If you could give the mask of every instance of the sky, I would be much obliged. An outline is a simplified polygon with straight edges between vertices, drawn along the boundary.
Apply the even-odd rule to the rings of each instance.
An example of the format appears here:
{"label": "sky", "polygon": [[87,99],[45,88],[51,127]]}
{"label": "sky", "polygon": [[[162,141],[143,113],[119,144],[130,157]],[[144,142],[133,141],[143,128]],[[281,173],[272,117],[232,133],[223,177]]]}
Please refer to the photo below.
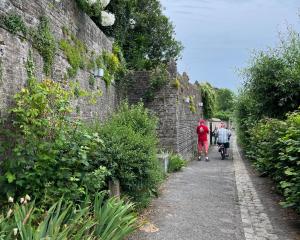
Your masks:
{"label": "sky", "polygon": [[178,72],[187,72],[190,78],[190,82],[209,82],[215,87],[232,89],[234,92],[240,87],[243,80],[239,73],[239,69],[247,66],[254,50],[265,50],[269,47],[275,47],[279,41],[279,33],[284,33],[291,26],[300,33],[300,0],[160,0],[164,8],[164,13],[168,16],[175,26],[176,38],[183,43],[184,49],[182,55],[182,59],[178,61]]}

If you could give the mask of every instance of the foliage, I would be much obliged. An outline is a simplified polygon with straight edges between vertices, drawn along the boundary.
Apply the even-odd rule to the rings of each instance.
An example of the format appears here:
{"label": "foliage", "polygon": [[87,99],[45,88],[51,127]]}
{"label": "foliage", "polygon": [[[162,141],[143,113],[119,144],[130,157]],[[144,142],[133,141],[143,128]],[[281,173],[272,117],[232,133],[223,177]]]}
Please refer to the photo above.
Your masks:
{"label": "foliage", "polygon": [[104,200],[102,195],[97,193],[92,207],[87,201],[84,207],[75,207],[74,203],[69,203],[62,199],[55,203],[42,215],[39,214],[39,210],[36,206],[34,202],[30,203],[14,204],[10,209],[6,217],[0,214],[0,239],[10,240],[15,239],[29,240],[50,239],[57,240],[62,239],[79,240],[83,239],[88,240],[96,239],[111,240],[122,240],[136,229],[136,218],[132,211],[134,206],[130,203],[127,203],[122,200],[113,199]]}
{"label": "foliage", "polygon": [[71,120],[71,110],[70,103],[72,95],[70,91],[64,90],[58,83],[48,80],[38,83],[33,74],[32,64],[29,60],[28,65],[28,87],[21,90],[15,97],[15,107],[12,108],[11,115],[12,122],[6,124],[13,126],[10,128],[2,127],[1,131],[7,140],[0,155],[5,156],[4,160],[1,164],[1,168],[3,173],[0,177],[0,182],[1,186],[0,191],[2,198],[6,198],[7,194],[17,197],[21,196],[29,192],[33,194],[39,204],[48,206],[57,200],[63,194],[67,200],[77,201],[83,197],[87,192],[94,193],[105,188],[106,183],[105,179],[110,174],[106,168],[102,166],[98,159],[103,143],[98,134],[91,132],[90,128],[84,124]]}
{"label": "foliage", "polygon": [[276,175],[276,181],[280,180],[280,188],[283,193],[285,200],[282,204],[286,207],[295,207],[300,213],[300,162],[299,158],[300,144],[300,111],[292,113],[288,117],[286,123],[287,125],[283,136],[279,138],[279,143],[283,146],[279,154],[280,158],[280,164],[276,165],[277,171],[281,171],[282,177],[278,179]]}
{"label": "foliage", "polygon": [[194,96],[189,96],[189,108],[192,113],[196,113],[196,108],[194,98]]}
{"label": "foliage", "polygon": [[233,113],[235,105],[235,95],[230,89],[224,88],[220,88],[215,90],[216,96],[216,110],[214,114],[214,117],[218,118],[225,121],[232,120],[233,118]]}
{"label": "foliage", "polygon": [[28,30],[21,16],[16,13],[11,13],[7,15],[0,18],[0,25],[3,26],[9,31],[13,34],[18,34],[22,33],[25,37],[27,34]]}
{"label": "foliage", "polygon": [[201,95],[203,103],[203,107],[204,115],[205,118],[209,118],[213,117],[215,111],[216,101],[216,97],[215,92],[212,86],[208,83],[202,83],[204,84],[200,84],[199,88]]}
{"label": "foliage", "polygon": [[299,68],[300,62],[300,38],[298,33],[290,32],[288,37],[282,40],[280,46],[275,49],[263,52],[260,52],[255,55],[250,66],[244,70],[245,82],[245,87],[257,105],[254,114],[259,118],[268,117],[272,117],[284,119],[287,113],[297,109],[300,103],[300,72]]}
{"label": "foliage", "polygon": [[44,62],[44,66],[43,68],[46,75],[46,76],[50,76],[53,63],[57,47],[56,45],[56,41],[50,29],[49,22],[47,18],[45,17],[40,17],[40,22],[37,29],[33,31],[33,46],[36,48],[43,58]]}
{"label": "foliage", "polygon": [[[169,19],[163,15],[161,4],[158,0],[141,0],[143,1],[130,0],[126,1],[116,0],[110,3],[107,8],[109,11],[115,13],[116,19],[114,26],[102,28],[103,32],[110,36],[114,37],[122,49],[123,49],[125,58],[128,64],[128,68],[138,70],[146,69],[148,70],[157,67],[162,62],[168,63],[172,59],[177,59],[182,49],[182,45],[174,39],[174,28]],[[100,26],[98,18],[93,18],[96,23]]]}
{"label": "foliage", "polygon": [[174,81],[173,79],[172,86],[178,90],[179,90],[181,85],[180,81],[178,77],[176,77]]}
{"label": "foliage", "polygon": [[182,158],[182,156],[174,154],[172,154],[169,160],[168,171],[169,172],[174,172],[179,171],[184,167],[187,165],[187,161],[186,160]]}
{"label": "foliage", "polygon": [[299,192],[300,192],[299,145],[300,134],[299,131],[299,113],[297,110],[299,106],[300,81],[299,77],[300,53],[300,39],[299,34],[291,31],[286,38],[283,38],[279,47],[264,52],[260,52],[255,55],[249,67],[244,70],[245,82],[244,86],[238,98],[236,106],[237,119],[239,135],[239,139],[248,156],[259,170],[271,176],[277,184],[278,189],[282,192],[285,199],[282,204],[286,207],[293,207],[300,211]]}
{"label": "foliage", "polygon": [[100,239],[107,240],[121,240],[135,231],[137,226],[136,221],[137,223],[137,217],[132,213],[134,206],[132,203],[127,203],[122,200],[119,200],[115,198],[110,199],[105,201],[102,194],[102,196],[98,194],[95,199],[94,204],[94,217],[97,223],[95,226],[95,230],[93,234],[100,237]]}
{"label": "foliage", "polygon": [[156,193],[158,185],[161,181],[163,176],[159,162],[156,155],[157,151],[157,146],[158,140],[156,134],[156,130],[157,120],[140,104],[134,106],[130,106],[126,103],[123,103],[119,110],[99,129],[100,134],[107,146],[103,149],[103,155],[104,161],[107,161],[106,166],[112,171],[112,176],[120,180],[122,190],[128,195],[133,198],[134,201],[138,202],[138,206],[142,207],[149,203],[150,198]]}
{"label": "foliage", "polygon": [[69,35],[67,31],[65,31],[64,30],[66,39],[61,40],[60,43],[60,47],[63,51],[68,61],[71,66],[72,67],[68,69],[68,73],[69,77],[75,77],[77,73],[79,68],[84,69],[87,64],[87,55],[86,57],[87,48],[84,43],[83,43],[77,38],[74,35],[70,34]]}
{"label": "foliage", "polygon": [[215,113],[214,116],[216,118],[220,119],[224,121],[228,121],[234,117],[232,115],[234,114],[230,111],[219,111]]}
{"label": "foliage", "polygon": [[167,84],[169,80],[169,74],[165,65],[160,65],[160,66],[151,71],[150,78],[150,85],[148,89],[147,89],[145,93],[145,97],[146,101],[153,101],[155,96],[155,93]]}
{"label": "foliage", "polygon": [[300,149],[300,112],[296,112],[290,115],[289,115],[287,120],[283,121],[275,119],[266,119],[262,120],[254,127],[249,131],[251,148],[246,149],[247,157],[252,160],[257,169],[262,172],[271,176],[277,184],[279,190],[283,193],[285,200],[282,204],[287,207],[295,207],[299,210],[300,203],[299,199],[300,185],[299,149]]}

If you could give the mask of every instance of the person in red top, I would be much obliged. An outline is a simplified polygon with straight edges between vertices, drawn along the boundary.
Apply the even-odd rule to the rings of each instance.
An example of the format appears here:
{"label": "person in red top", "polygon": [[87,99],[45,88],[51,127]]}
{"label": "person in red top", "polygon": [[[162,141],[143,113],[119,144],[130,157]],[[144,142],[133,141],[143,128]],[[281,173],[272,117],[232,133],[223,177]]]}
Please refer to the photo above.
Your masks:
{"label": "person in red top", "polygon": [[209,130],[207,126],[205,125],[205,121],[200,119],[199,124],[197,127],[198,142],[198,159],[200,162],[203,148],[205,149],[205,158],[207,162],[208,160],[208,142],[207,135],[209,134]]}

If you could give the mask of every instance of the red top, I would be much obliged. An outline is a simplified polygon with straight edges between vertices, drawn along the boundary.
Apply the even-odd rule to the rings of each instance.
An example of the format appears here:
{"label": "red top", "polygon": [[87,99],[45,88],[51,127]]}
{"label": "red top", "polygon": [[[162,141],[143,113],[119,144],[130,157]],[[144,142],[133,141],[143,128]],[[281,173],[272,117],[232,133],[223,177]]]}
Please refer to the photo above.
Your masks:
{"label": "red top", "polygon": [[209,132],[209,130],[207,126],[200,124],[202,125],[200,125],[197,127],[198,141],[204,142],[202,141],[207,141],[207,135]]}

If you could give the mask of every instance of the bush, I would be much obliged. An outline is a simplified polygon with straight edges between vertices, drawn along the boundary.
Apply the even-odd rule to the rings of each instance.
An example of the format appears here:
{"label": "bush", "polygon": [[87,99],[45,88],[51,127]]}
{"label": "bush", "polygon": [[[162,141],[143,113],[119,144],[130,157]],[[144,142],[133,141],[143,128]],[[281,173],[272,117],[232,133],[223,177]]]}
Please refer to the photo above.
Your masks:
{"label": "bush", "polygon": [[106,146],[103,150],[103,157],[106,162],[108,168],[111,169],[112,176],[120,180],[122,191],[126,194],[133,198],[134,201],[138,202],[139,206],[145,206],[156,192],[157,188],[163,177],[163,173],[156,155],[158,139],[156,135],[156,131],[157,119],[150,115],[141,103],[135,106],[130,106],[125,102],[116,113],[104,125],[100,127],[99,132],[104,141]]}
{"label": "bush", "polygon": [[170,160],[169,158],[168,172],[174,172],[179,171],[184,167],[187,165],[187,161],[186,160],[181,157],[183,156],[177,155],[171,155]]}
{"label": "bush", "polygon": [[288,207],[293,207],[300,211],[300,163],[299,159],[300,139],[300,112],[298,112],[288,115],[287,121],[283,121],[275,119],[268,119],[262,120],[254,127],[249,132],[249,137],[250,135],[249,143],[251,147],[245,148],[247,157],[252,160],[254,165],[258,170],[267,174],[272,177],[277,184],[278,189],[283,195],[285,199],[282,203],[283,206]]}
{"label": "bush", "polygon": [[98,160],[103,146],[103,142],[97,133],[92,133],[86,125],[71,120],[70,92],[63,89],[59,84],[49,80],[39,83],[31,76],[29,79],[27,88],[23,88],[15,97],[16,105],[11,111],[11,122],[5,123],[11,128],[7,128],[4,124],[1,130],[6,141],[0,150],[4,159],[0,164],[2,172],[0,179],[0,195],[2,199],[6,199],[7,195],[17,198],[30,192],[36,199],[37,203],[44,207],[51,205],[63,195],[65,199],[77,202],[81,200],[88,191],[92,194],[106,188],[106,178],[110,173]]}
{"label": "bush", "polygon": [[284,135],[279,138],[279,142],[282,146],[279,159],[280,163],[276,165],[282,177],[279,179],[280,188],[283,192],[285,200],[282,204],[286,207],[295,207],[300,213],[300,161],[299,157],[300,149],[300,113],[299,111],[289,115],[286,122],[287,126]]}

